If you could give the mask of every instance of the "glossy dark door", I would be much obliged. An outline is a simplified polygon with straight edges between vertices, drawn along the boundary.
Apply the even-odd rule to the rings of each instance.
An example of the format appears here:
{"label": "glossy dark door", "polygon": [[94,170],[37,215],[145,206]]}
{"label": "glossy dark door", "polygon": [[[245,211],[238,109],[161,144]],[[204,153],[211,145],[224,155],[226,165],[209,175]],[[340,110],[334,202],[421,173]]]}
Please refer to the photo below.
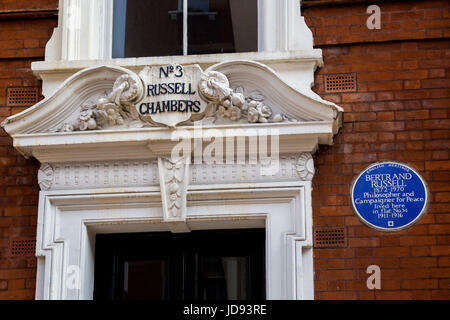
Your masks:
{"label": "glossy dark door", "polygon": [[230,300],[265,299],[265,229],[241,230],[195,231],[183,234],[162,233],[145,233],[97,235],[96,245],[94,299],[123,300],[157,300],[180,299],[209,300]]}

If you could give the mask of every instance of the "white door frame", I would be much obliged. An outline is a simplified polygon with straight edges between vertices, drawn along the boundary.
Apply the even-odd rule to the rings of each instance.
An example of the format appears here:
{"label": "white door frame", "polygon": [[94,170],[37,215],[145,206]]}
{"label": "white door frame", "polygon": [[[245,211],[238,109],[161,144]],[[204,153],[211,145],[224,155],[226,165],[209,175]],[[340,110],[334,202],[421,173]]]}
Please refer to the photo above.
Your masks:
{"label": "white door frame", "polygon": [[[94,283],[95,235],[101,233],[171,231],[170,223],[163,221],[159,187],[138,188],[87,190],[42,191],[40,195],[40,206],[38,222],[37,247],[38,262],[36,299],[92,299]],[[258,183],[251,186],[236,185],[200,185],[190,186],[188,192],[188,209],[186,223],[191,230],[211,229],[257,228],[264,227],[266,231],[266,298],[271,299],[313,299],[313,282],[311,228],[311,181],[306,181],[275,183]]]}

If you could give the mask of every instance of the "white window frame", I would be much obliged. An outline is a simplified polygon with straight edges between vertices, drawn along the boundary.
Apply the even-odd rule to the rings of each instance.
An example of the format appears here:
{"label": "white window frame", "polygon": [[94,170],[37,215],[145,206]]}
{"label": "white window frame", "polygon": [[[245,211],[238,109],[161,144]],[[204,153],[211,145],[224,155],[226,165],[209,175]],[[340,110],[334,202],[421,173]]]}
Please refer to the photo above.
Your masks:
{"label": "white window frame", "polygon": [[[176,9],[178,10],[173,12],[179,13],[182,9],[183,21],[183,56],[187,56],[188,54],[188,25],[187,21],[188,17],[188,0],[181,0],[178,4],[182,3],[183,4]],[[114,51],[114,47],[113,43],[115,38],[114,35],[114,23],[115,9],[113,4],[113,29],[112,54],[113,56]],[[123,49],[125,48],[124,42],[121,47]],[[128,0],[124,0],[124,4],[126,5]],[[125,18],[125,23],[126,25],[126,16]],[[125,25],[122,27],[125,29]],[[120,40],[124,41],[124,38]],[[115,2],[115,0],[111,1]]]}
{"label": "white window frame", "polygon": [[[59,23],[47,47],[46,54],[46,61],[57,60],[108,60],[112,58],[113,18],[113,0],[59,0]],[[305,23],[300,11],[300,0],[258,0],[258,52],[279,52],[305,50],[312,50],[313,41],[311,32]],[[184,37],[187,37],[186,26]],[[185,9],[184,15],[187,13]]]}

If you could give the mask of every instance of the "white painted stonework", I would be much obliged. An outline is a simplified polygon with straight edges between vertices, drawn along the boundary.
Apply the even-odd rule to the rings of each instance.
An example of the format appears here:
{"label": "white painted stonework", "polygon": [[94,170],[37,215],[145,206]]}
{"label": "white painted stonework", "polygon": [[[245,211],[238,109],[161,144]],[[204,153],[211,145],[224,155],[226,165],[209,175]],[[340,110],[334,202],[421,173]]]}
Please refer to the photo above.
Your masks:
{"label": "white painted stonework", "polygon": [[[201,229],[266,228],[266,297],[269,299],[313,299],[311,180],[314,178],[313,154],[320,144],[331,145],[341,125],[342,108],[322,99],[311,90],[315,68],[322,64],[320,50],[312,49],[312,37],[300,15],[299,2],[260,0],[260,53],[110,60],[108,1],[97,1],[87,25],[96,30],[92,16],[103,15],[102,29],[106,38],[96,42],[91,36],[94,32],[75,31],[66,28],[69,6],[92,7],[95,2],[80,0],[60,0],[60,23],[47,47],[46,61],[33,63],[33,70],[42,79],[45,99],[21,113],[8,118],[1,125],[12,136],[14,145],[25,157],[36,157],[42,164],[37,176],[41,187],[38,212],[37,251],[38,260],[36,299],[93,299],[95,236],[100,233],[152,232],[152,231],[188,232]],[[177,123],[164,123],[143,117],[135,111],[146,90],[140,73],[145,68],[169,65],[193,66],[197,64],[202,76],[197,87],[208,108]],[[174,140],[174,136],[194,138],[194,149],[204,154],[216,138],[225,137],[220,146],[224,151],[223,163],[211,163],[189,157],[189,162],[172,159],[171,152],[180,140]],[[243,153],[249,158],[256,156],[252,147],[261,145],[264,135],[277,136],[269,145],[279,143],[277,170],[267,174],[266,164],[229,161]],[[196,137],[205,140],[199,149],[195,149]],[[276,27],[282,37],[275,37],[270,27]],[[70,18],[79,21],[76,14]],[[79,60],[76,59],[100,59],[100,60]]]}

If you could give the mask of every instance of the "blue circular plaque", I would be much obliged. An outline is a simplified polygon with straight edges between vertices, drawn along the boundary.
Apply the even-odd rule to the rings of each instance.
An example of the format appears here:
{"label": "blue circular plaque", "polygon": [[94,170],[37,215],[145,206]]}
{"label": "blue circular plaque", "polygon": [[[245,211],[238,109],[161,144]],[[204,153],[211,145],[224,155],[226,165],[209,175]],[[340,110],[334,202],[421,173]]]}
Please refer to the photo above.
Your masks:
{"label": "blue circular plaque", "polygon": [[354,181],[351,188],[351,200],[354,211],[363,222],[370,227],[382,231],[397,231],[405,229],[414,224],[426,211],[428,200],[428,193],[426,184],[422,177],[413,169],[407,165],[395,162],[379,162],[371,165],[361,172]]}

